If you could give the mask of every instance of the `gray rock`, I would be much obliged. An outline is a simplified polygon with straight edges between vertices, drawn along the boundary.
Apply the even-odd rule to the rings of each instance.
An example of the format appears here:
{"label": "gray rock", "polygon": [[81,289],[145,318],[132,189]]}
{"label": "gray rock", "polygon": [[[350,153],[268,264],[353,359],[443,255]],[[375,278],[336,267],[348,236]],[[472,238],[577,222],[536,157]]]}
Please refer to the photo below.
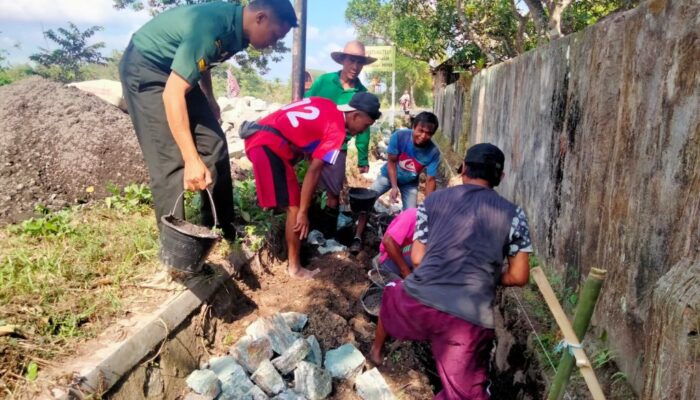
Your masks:
{"label": "gray rock", "polygon": [[364,363],[365,359],[361,352],[356,347],[351,344],[345,344],[336,349],[328,351],[325,357],[324,366],[334,378],[338,378],[347,379],[360,372]]}
{"label": "gray rock", "polygon": [[221,393],[220,400],[236,400],[244,398],[246,394],[253,388],[254,384],[248,377],[246,371],[239,364],[235,363],[227,363],[227,368],[222,372],[221,383]]}
{"label": "gray rock", "polygon": [[347,246],[341,244],[333,239],[327,239],[323,246],[319,246],[318,249],[319,253],[323,255],[323,254],[335,252],[340,252],[347,251]]}
{"label": "gray rock", "polygon": [[219,395],[221,389],[219,380],[214,372],[210,370],[194,370],[186,379],[186,383],[192,390],[198,394],[213,398]]}
{"label": "gray rock", "polygon": [[258,339],[254,339],[249,336],[243,336],[236,344],[230,348],[229,352],[238,362],[242,366],[250,373],[252,373],[257,369],[263,360],[269,360],[273,357],[273,352],[270,341],[266,336]]}
{"label": "gray rock", "polygon": [[320,367],[323,365],[323,357],[319,342],[313,334],[306,338],[306,339],[310,346],[310,351],[305,360],[315,364]]}
{"label": "gray rock", "polygon": [[332,392],[332,377],[328,372],[309,362],[301,361],[298,365],[294,372],[295,391],[302,394],[309,400],[318,400],[326,398]]}
{"label": "gray rock", "polygon": [[285,312],[280,314],[281,315],[291,330],[297,332],[301,332],[306,324],[308,320],[308,315],[303,313],[295,312]]}
{"label": "gray rock", "polygon": [[220,357],[215,357],[211,358],[207,364],[207,368],[211,370],[216,374],[218,379],[222,381],[232,375],[240,374],[241,367],[233,357],[229,356],[224,356]]}
{"label": "gray rock", "polygon": [[291,390],[286,390],[273,398],[272,400],[306,400],[305,397]]}
{"label": "gray rock", "polygon": [[259,318],[246,328],[246,334],[250,336],[254,339],[258,339],[264,337],[268,337],[270,341],[273,351],[278,354],[282,354],[295,342],[296,338],[282,316],[278,314],[266,317]]}
{"label": "gray rock", "polygon": [[264,392],[270,395],[275,395],[286,389],[286,386],[282,377],[269,360],[265,360],[260,363],[259,368],[254,372],[251,378]]}
{"label": "gray rock", "polygon": [[359,396],[364,400],[394,400],[396,399],[380,372],[379,372],[376,367],[359,375],[355,381],[356,390]]}
{"label": "gray rock", "polygon": [[215,398],[211,396],[209,396],[201,395],[193,392],[188,392],[183,399],[184,400],[211,400]]}
{"label": "gray rock", "polygon": [[257,99],[255,99],[250,102],[250,108],[254,111],[266,111],[268,106],[268,104],[263,100]]}
{"label": "gray rock", "polygon": [[[228,140],[228,148],[230,157],[239,158],[245,155],[245,144],[242,139],[238,138],[239,139]],[[236,133],[237,135],[237,130]]]}
{"label": "gray rock", "polygon": [[268,400],[269,398],[264,392],[262,389],[257,386],[253,386],[253,388],[246,394],[245,399],[248,400]]}
{"label": "gray rock", "polygon": [[221,111],[221,120],[226,123],[230,123],[232,124],[238,121],[238,113],[234,108],[230,107],[226,107],[225,111]]}
{"label": "gray rock", "polygon": [[298,363],[304,359],[309,353],[311,349],[310,345],[304,338],[300,338],[292,344],[292,346],[280,356],[272,360],[272,364],[283,374],[287,374],[293,371]]}

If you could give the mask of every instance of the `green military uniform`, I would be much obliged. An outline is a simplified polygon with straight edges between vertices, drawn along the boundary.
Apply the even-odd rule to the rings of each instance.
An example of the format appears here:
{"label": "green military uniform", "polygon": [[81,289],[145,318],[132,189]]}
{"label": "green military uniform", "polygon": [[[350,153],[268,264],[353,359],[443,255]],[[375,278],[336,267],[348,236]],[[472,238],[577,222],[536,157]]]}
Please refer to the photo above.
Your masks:
{"label": "green military uniform", "polygon": [[[221,227],[225,233],[232,233],[233,205],[231,173],[226,138],[208,103],[207,98],[197,84],[203,72],[227,59],[248,46],[248,42],[243,33],[243,7],[225,2],[214,2],[174,8],[157,16],[135,33],[123,57],[119,67],[125,100],[149,171],[157,219],[171,211],[174,201],[183,190],[184,161],[168,125],[162,97],[165,84],[172,71],[194,86],[186,95],[187,108],[193,139],[200,157],[210,171],[214,182],[212,192]],[[213,221],[208,201],[202,201],[203,224],[212,225]],[[184,218],[184,208],[181,204],[174,212],[177,217]]]}
{"label": "green military uniform", "polygon": [[[333,101],[338,105],[342,105],[347,104],[355,93],[360,92],[367,92],[367,88],[357,79],[354,87],[347,89],[343,88],[340,78],[340,71],[320,75],[305,94],[305,97],[317,96],[327,98]],[[358,166],[368,166],[368,150],[370,138],[370,132],[369,129],[355,136],[355,141],[358,154]],[[352,136],[347,134],[342,150],[346,152],[348,143]]]}
{"label": "green military uniform", "polygon": [[[305,97],[309,97],[314,96],[327,98],[333,101],[338,105],[343,105],[348,103],[355,93],[360,92],[367,92],[366,88],[357,78],[354,87],[346,89],[343,87],[340,78],[340,71],[320,75],[305,94]],[[338,196],[342,189],[345,179],[346,158],[348,142],[353,136],[346,133],[346,137],[336,163],[332,165],[326,165],[323,169],[320,181],[322,185],[328,192]],[[370,136],[369,129],[355,136],[355,142],[358,153],[358,166],[368,166],[368,151]]]}

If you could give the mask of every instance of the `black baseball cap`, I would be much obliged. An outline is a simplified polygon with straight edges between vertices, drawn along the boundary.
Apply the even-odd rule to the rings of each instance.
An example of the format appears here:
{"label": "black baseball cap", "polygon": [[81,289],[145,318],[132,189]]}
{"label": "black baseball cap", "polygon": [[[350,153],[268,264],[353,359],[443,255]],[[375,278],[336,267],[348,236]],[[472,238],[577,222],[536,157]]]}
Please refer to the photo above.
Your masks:
{"label": "black baseball cap", "polygon": [[[480,143],[469,148],[464,159],[464,164],[479,164],[493,167],[498,173],[503,172],[505,159],[504,153],[496,146],[490,143]],[[462,172],[462,164],[456,171],[461,174]]]}
{"label": "black baseball cap", "polygon": [[380,110],[380,103],[378,98],[373,94],[365,92],[359,92],[354,94],[349,103],[344,105],[339,105],[337,109],[344,112],[357,111],[361,111],[365,113],[375,120],[380,118],[381,114]]}

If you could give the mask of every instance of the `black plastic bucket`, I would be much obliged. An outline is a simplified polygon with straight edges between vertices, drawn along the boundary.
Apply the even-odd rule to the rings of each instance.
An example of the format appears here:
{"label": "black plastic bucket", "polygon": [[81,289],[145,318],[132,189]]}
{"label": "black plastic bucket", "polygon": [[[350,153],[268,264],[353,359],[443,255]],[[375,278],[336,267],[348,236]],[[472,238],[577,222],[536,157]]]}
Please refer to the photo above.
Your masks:
{"label": "black plastic bucket", "polygon": [[[184,192],[178,198],[170,214],[161,217],[160,248],[159,259],[164,265],[177,271],[192,274],[200,272],[204,262],[216,243],[221,239],[220,235],[206,227],[193,224],[175,217],[174,213],[178,203],[183,198]],[[216,227],[218,225],[218,220],[212,196],[207,188],[207,191]]]}
{"label": "black plastic bucket", "polygon": [[372,210],[377,199],[379,194],[375,191],[370,189],[353,187],[355,188],[350,188],[348,193],[349,197],[350,207],[353,212],[368,212]]}

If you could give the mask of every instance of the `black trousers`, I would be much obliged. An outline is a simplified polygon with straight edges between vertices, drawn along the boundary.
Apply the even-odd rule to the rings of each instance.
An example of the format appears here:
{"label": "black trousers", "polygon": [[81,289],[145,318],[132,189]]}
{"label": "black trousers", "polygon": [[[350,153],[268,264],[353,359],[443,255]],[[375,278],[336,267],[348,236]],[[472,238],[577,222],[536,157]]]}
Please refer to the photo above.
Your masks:
{"label": "black trousers", "polygon": [[[119,67],[123,93],[150,176],[150,181],[159,229],[161,217],[171,212],[179,195],[183,192],[184,161],[168,125],[162,96],[169,74],[143,57],[139,51],[130,42],[124,54]],[[233,232],[233,193],[230,163],[225,135],[209,106],[207,100],[199,86],[195,86],[185,95],[191,130],[196,148],[201,158],[211,172],[213,183],[212,193],[220,226],[226,235]],[[208,195],[202,192],[202,221],[204,225],[213,226],[214,221]],[[174,209],[174,216],[184,219],[184,209],[182,202]]]}

